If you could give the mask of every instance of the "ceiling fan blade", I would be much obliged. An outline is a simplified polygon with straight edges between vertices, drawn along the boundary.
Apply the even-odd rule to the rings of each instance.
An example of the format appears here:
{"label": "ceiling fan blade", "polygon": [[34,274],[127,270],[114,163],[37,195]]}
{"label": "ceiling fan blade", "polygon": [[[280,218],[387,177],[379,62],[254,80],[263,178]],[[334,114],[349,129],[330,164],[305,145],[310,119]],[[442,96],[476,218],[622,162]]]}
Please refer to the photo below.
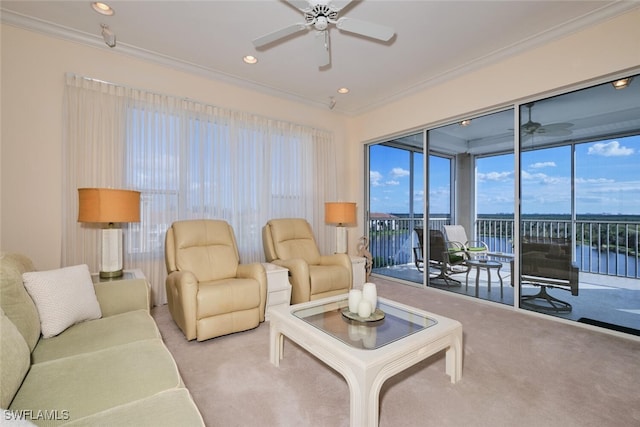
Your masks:
{"label": "ceiling fan blade", "polygon": [[262,47],[275,41],[285,37],[307,29],[307,25],[302,23],[297,23],[275,31],[254,39],[252,43],[253,43],[256,48]]}
{"label": "ceiling fan blade", "polygon": [[547,136],[567,136],[572,134],[572,131],[567,129],[549,129],[545,127],[541,127],[534,133]]}
{"label": "ceiling fan blade", "polygon": [[339,30],[345,31],[376,39],[383,41],[388,41],[393,37],[395,33],[393,29],[382,25],[344,17],[337,19],[336,25]]}
{"label": "ceiling fan blade", "polygon": [[332,7],[336,9],[337,13],[341,11],[355,1],[353,0],[340,0],[342,1],[337,0],[333,0],[331,3]]}
{"label": "ceiling fan blade", "polygon": [[323,67],[329,65],[330,61],[329,42],[329,35],[327,31],[316,31],[315,35],[316,53],[317,57],[318,67]]}
{"label": "ceiling fan blade", "polygon": [[562,130],[566,130],[574,125],[571,123],[554,123],[550,124],[543,125],[540,127],[544,129],[547,131]]}
{"label": "ceiling fan blade", "polygon": [[286,0],[286,2],[290,4],[292,6],[304,12],[306,10],[312,8],[307,0]]}

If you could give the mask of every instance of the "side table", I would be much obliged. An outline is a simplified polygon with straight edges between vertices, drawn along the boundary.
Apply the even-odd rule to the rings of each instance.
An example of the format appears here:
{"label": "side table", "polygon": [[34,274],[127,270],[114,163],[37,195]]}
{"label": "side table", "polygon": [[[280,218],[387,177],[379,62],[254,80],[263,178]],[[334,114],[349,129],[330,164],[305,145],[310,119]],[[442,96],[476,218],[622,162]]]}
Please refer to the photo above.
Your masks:
{"label": "side table", "polygon": [[134,279],[146,279],[141,269],[127,269],[123,271],[123,275],[119,277],[105,278],[101,278],[98,273],[92,273],[91,276],[93,283],[109,282],[116,281]]}
{"label": "side table", "polygon": [[469,259],[465,263],[469,268],[466,274],[466,281],[465,292],[468,288],[468,281],[470,269],[474,267],[476,268],[475,292],[475,296],[477,299],[479,292],[479,283],[480,273],[481,269],[486,269],[488,278],[488,291],[491,292],[491,269],[497,269],[497,274],[500,281],[501,293],[501,299],[503,296],[503,281],[500,275],[500,270],[502,266],[501,262],[489,260],[484,260]]}
{"label": "side table", "polygon": [[269,308],[274,306],[283,305],[289,305],[291,298],[291,286],[288,277],[289,270],[283,267],[270,263],[262,263],[265,269],[267,276],[267,297],[265,309],[265,320],[269,320]]}

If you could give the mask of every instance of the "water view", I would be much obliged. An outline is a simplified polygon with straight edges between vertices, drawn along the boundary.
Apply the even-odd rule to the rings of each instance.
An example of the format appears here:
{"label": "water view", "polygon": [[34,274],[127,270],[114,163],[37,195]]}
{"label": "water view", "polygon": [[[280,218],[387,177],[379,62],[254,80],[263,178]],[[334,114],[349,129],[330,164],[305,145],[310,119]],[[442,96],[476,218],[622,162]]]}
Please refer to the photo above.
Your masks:
{"label": "water view", "polygon": [[[581,271],[630,278],[640,278],[640,216],[624,215],[586,215],[577,217],[575,225],[576,232],[572,239],[575,243],[575,260]],[[418,246],[417,236],[413,229],[422,226],[422,218],[396,214],[377,215],[375,219],[370,221],[370,250],[373,256],[374,268],[415,263],[413,248]],[[513,253],[513,219],[508,215],[480,215],[477,221],[478,239],[486,243],[491,252]],[[571,219],[566,215],[524,215],[523,219],[523,238],[532,237],[541,237],[571,239]],[[450,221],[446,215],[435,215],[429,222],[429,227],[439,229]]]}

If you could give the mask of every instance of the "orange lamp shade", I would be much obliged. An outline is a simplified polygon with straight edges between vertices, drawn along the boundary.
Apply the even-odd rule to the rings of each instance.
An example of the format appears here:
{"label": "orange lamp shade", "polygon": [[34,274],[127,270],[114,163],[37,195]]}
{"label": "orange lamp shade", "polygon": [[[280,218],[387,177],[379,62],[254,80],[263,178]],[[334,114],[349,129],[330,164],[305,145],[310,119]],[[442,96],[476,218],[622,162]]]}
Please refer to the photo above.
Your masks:
{"label": "orange lamp shade", "polygon": [[348,202],[325,202],[325,222],[335,224],[348,224],[356,222],[356,203]]}
{"label": "orange lamp shade", "polygon": [[115,189],[97,188],[78,188],[79,202],[78,222],[97,223],[117,223],[140,222],[140,191]]}

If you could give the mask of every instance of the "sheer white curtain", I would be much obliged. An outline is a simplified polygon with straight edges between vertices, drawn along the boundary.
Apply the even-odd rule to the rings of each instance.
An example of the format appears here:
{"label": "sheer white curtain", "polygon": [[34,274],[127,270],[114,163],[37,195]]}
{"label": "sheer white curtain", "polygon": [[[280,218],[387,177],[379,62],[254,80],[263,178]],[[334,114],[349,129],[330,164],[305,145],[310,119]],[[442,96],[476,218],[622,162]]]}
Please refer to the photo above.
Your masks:
{"label": "sheer white curtain", "polygon": [[141,191],[141,223],[125,224],[125,268],[140,268],[152,284],[154,304],[166,303],[165,289],[164,240],[166,229],[176,219],[215,218],[227,220],[234,228],[242,263],[264,261],[260,228],[272,217],[304,217],[311,223],[322,251],[329,253],[334,229],[324,225],[324,201],[336,200],[335,151],[333,136],[329,132],[241,112],[231,111],[189,100],[128,88],[68,74],[65,94],[66,114],[64,206],[66,210],[63,238],[63,265],[86,263],[96,272],[98,265],[98,228],[77,224],[77,188],[85,186],[127,188]]}

